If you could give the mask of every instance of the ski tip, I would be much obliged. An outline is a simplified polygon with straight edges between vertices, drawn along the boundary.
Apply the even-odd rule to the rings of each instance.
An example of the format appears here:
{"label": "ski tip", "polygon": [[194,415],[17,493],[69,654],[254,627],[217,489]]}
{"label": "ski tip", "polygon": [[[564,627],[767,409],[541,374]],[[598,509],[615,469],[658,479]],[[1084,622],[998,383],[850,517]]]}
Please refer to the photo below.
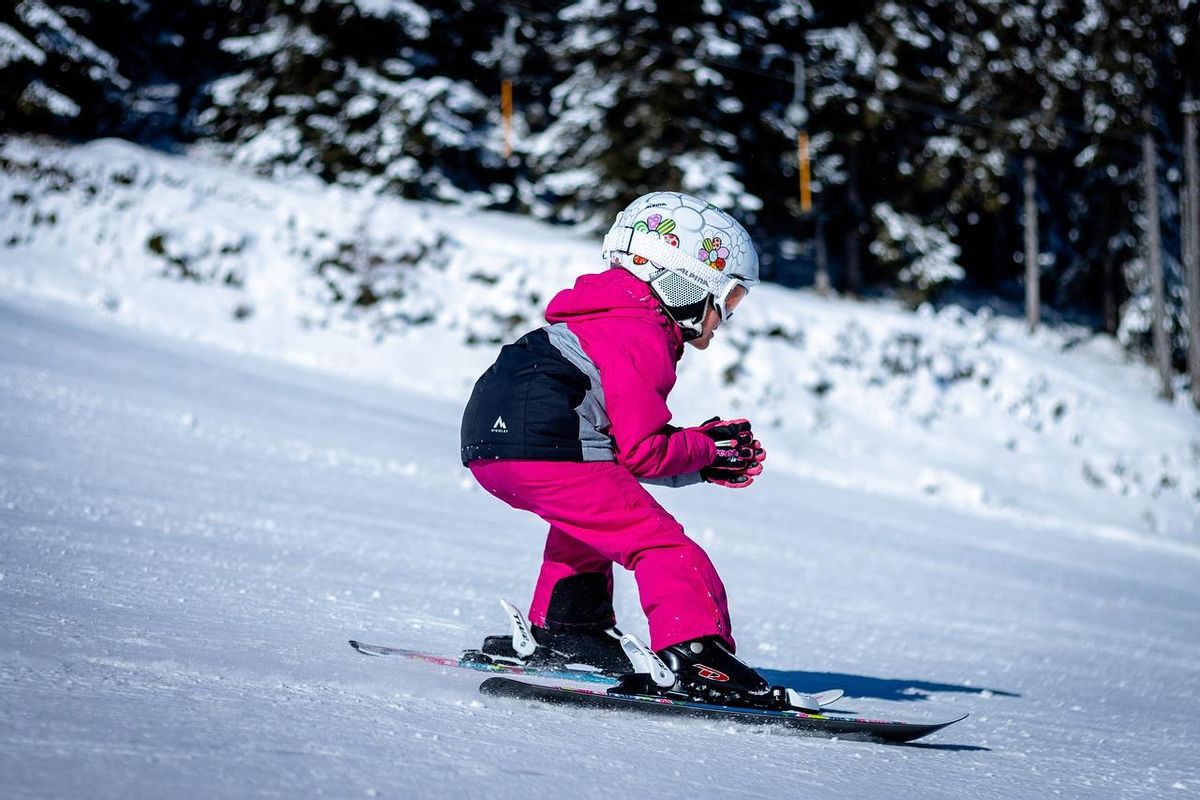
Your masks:
{"label": "ski tip", "polygon": [[948,720],[928,724],[927,726],[931,732],[940,730],[962,721],[970,715],[968,711],[959,716]]}
{"label": "ski tip", "polygon": [[843,698],[845,694],[844,690],[838,689],[833,689],[812,693],[812,697],[817,700],[818,704],[822,707],[830,705]]}

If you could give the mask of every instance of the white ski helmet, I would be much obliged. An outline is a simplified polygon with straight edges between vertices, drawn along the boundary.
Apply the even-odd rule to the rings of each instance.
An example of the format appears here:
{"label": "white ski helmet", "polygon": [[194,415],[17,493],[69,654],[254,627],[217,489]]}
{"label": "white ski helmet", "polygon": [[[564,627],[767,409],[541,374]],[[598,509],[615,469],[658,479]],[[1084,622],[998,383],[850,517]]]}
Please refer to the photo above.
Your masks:
{"label": "white ski helmet", "polygon": [[723,321],[728,315],[727,300],[738,284],[748,290],[759,281],[758,256],[745,229],[731,216],[709,203],[694,196],[675,192],[653,192],[637,198],[620,213],[604,239],[602,253],[612,266],[620,266],[647,282],[688,338],[698,337],[710,297]]}

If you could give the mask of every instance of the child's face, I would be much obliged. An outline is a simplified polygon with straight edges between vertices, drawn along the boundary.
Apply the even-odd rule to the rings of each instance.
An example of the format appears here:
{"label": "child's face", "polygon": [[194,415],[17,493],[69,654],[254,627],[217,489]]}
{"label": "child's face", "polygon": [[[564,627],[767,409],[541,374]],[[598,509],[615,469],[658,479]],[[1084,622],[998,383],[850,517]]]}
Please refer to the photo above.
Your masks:
{"label": "child's face", "polygon": [[[707,349],[712,340],[714,334],[721,324],[721,317],[716,308],[710,304],[706,311],[702,324],[702,332],[700,336],[687,343],[699,350]],[[730,294],[726,304],[727,313],[732,313],[748,292],[743,286],[737,285]]]}

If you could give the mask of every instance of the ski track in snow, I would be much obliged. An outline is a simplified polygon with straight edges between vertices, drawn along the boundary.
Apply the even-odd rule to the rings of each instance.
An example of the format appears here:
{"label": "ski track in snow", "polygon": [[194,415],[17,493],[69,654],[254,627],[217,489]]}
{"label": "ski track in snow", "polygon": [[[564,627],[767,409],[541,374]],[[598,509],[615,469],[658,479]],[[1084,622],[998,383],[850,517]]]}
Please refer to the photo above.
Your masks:
{"label": "ski track in snow", "polygon": [[[457,462],[457,403],[121,328],[86,311],[11,297],[0,302],[0,768],[4,797],[614,797],[1138,797],[1189,796],[1199,790],[1200,559],[1135,542],[1076,535],[769,470],[754,489],[735,495],[705,486],[659,494],[712,555],[729,589],[741,653],[779,682],[807,690],[843,686],[850,696],[837,707],[877,717],[942,718],[970,710],[971,718],[912,747],[832,741],[726,725],[552,709],[478,696],[479,675],[357,655],[345,643],[350,636],[451,654],[504,626],[495,598],[527,599],[540,555],[541,524],[502,507],[475,486]],[[644,634],[632,580],[621,574],[616,605],[627,629]]]}

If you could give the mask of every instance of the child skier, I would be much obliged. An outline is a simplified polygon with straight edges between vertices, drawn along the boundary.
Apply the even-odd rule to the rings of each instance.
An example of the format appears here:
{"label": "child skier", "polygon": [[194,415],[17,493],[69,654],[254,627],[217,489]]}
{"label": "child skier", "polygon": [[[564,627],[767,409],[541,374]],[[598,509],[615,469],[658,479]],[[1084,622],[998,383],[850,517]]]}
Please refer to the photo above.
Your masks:
{"label": "child skier", "polygon": [[[744,228],[728,214],[693,196],[659,191],[639,197],[620,214],[604,240],[602,256],[609,261],[608,271],[583,276],[551,300],[545,315],[549,324],[502,348],[497,360],[477,381],[462,421],[462,461],[486,490],[514,508],[533,512],[551,525],[529,615],[537,650],[526,660],[547,667],[579,662],[616,675],[632,671],[621,648],[612,603],[612,563],[633,571],[649,626],[652,648],[676,675],[676,689],[723,702],[773,705],[771,689],[759,674],[736,658],[724,586],[707,556],[638,481],[683,485],[704,481],[731,488],[746,488],[762,472],[765,453],[745,419],[714,419],[690,429],[671,426],[667,400],[686,343],[702,351],[758,279],[758,256]],[[509,637],[487,637],[483,653],[517,658]]]}

